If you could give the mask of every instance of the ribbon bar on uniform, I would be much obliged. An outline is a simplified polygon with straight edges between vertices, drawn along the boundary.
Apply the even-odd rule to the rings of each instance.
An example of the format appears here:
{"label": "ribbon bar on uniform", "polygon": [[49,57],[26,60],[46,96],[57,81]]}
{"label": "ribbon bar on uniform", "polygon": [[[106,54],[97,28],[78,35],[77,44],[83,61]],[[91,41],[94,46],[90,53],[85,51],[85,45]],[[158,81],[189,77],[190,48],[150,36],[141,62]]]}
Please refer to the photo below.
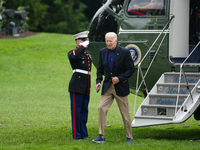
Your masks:
{"label": "ribbon bar on uniform", "polygon": [[77,72],[82,73],[88,75],[92,74],[90,73],[92,72],[80,69],[75,69],[74,68],[73,73]]}

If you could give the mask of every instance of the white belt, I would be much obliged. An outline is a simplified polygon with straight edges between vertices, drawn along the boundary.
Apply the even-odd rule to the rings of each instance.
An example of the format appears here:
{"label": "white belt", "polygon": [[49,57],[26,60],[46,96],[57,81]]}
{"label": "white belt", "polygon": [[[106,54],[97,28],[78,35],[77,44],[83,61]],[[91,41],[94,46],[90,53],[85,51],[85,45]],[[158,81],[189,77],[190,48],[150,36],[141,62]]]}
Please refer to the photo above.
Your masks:
{"label": "white belt", "polygon": [[89,71],[84,70],[80,69],[75,69],[74,68],[73,73],[77,72],[89,75],[92,73]]}

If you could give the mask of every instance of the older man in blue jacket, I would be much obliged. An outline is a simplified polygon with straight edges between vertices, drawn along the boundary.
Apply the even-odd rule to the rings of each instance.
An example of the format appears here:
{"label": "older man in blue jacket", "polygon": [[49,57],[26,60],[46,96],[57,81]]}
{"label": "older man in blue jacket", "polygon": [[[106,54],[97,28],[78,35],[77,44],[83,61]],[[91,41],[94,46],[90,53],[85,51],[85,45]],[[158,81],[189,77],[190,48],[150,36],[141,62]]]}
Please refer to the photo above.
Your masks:
{"label": "older man in blue jacket", "polygon": [[103,82],[102,93],[99,108],[99,135],[96,139],[92,140],[93,142],[98,143],[103,143],[105,142],[104,131],[106,119],[106,115],[108,110],[112,104],[114,99],[115,98],[121,113],[124,124],[126,134],[127,142],[133,142],[131,123],[129,112],[128,96],[130,92],[129,89],[129,84],[128,79],[131,77],[135,70],[133,59],[131,57],[129,50],[126,49],[117,45],[117,36],[114,32],[110,32],[106,34],[105,38],[107,47],[104,48],[100,50],[100,52],[99,65],[97,69],[96,89],[96,91],[100,85],[101,87],[101,81],[103,80],[102,76],[105,75],[104,81]]}

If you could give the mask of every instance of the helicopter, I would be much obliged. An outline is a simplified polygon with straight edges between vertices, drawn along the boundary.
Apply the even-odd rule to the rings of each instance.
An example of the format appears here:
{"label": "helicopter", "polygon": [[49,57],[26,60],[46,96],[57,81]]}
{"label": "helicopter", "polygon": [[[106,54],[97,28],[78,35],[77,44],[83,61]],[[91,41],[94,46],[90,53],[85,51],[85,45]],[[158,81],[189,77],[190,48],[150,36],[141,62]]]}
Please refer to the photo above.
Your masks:
{"label": "helicopter", "polygon": [[[136,114],[134,109],[134,118],[146,118],[146,121],[137,121],[142,123],[134,126],[135,121],[133,121],[133,127],[147,126],[154,125],[172,123],[179,123],[186,120],[198,110],[199,103],[196,103],[196,107],[192,107],[193,113],[185,115],[184,119],[175,120],[178,112],[184,112],[184,110],[190,111],[183,108],[188,107],[188,102],[193,100],[192,96],[199,96],[199,92],[192,95],[193,88],[200,88],[198,80],[200,76],[200,28],[200,0],[108,0],[104,0],[101,7],[97,11],[92,19],[88,28],[90,44],[88,50],[93,57],[93,63],[97,69],[98,65],[99,53],[100,48],[106,47],[105,40],[105,34],[108,32],[115,32],[118,37],[118,45],[129,49],[135,65],[136,71],[129,80],[130,84],[130,89],[135,89],[137,95],[138,91],[142,91],[146,97],[143,103],[145,107],[141,105]],[[147,110],[151,110],[147,104],[151,98],[152,90],[157,93],[159,88],[155,91],[155,86],[158,86],[158,80],[162,80],[161,77],[165,72],[175,73],[172,80],[177,83],[177,88],[175,93],[172,93],[172,87],[168,87],[167,94],[176,94],[178,96],[172,100],[169,98],[162,98],[166,100],[163,106],[159,106],[154,110],[152,108],[154,119],[159,120],[163,120],[163,117],[170,117],[171,121],[158,122],[146,124],[144,122],[149,120]],[[184,75],[189,73],[194,73],[197,78],[195,83],[189,92],[182,93],[180,92],[189,89],[188,83],[182,90],[181,88],[181,84],[186,83],[194,78],[189,79]],[[187,94],[187,95],[182,102],[178,102],[179,94]],[[173,104],[173,106],[167,107],[168,103]],[[162,95],[159,95],[156,99],[161,99]],[[153,108],[158,104],[158,100],[154,104]],[[195,118],[200,121],[200,116]],[[160,89],[164,87],[164,85],[160,85]],[[174,115],[170,115],[170,112],[174,112]],[[184,74],[179,76],[179,72]],[[199,116],[199,110],[196,116]],[[145,114],[147,116],[141,116]]]}

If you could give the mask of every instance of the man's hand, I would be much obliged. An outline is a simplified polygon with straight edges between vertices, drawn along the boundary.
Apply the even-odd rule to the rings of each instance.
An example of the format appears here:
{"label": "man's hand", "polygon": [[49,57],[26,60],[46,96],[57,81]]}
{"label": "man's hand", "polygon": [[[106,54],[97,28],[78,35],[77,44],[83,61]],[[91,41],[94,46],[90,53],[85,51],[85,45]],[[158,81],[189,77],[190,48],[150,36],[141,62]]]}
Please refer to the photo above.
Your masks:
{"label": "man's hand", "polygon": [[112,77],[112,83],[115,84],[119,82],[120,80],[119,81],[118,77]]}
{"label": "man's hand", "polygon": [[101,83],[97,83],[99,84],[96,84],[95,88],[97,92],[98,87],[101,86]]}

